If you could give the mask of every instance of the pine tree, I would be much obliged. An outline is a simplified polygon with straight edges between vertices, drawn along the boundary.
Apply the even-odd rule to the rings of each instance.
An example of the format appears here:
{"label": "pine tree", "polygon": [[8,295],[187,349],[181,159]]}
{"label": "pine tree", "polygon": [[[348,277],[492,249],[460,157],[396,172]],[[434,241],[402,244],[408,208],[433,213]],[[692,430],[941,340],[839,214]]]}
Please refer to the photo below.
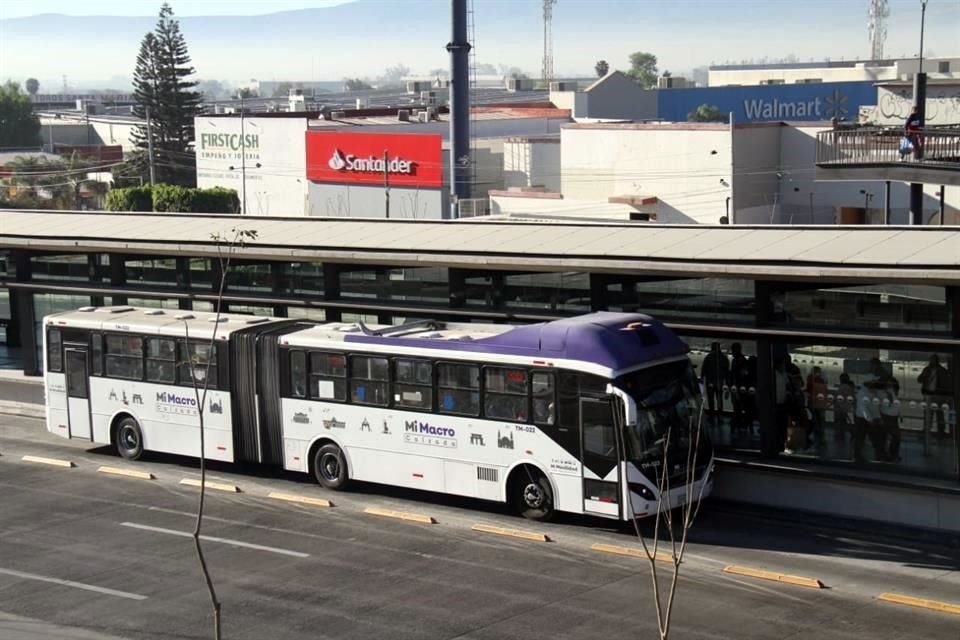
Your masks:
{"label": "pine tree", "polygon": [[[153,140],[154,166],[157,181],[188,186],[195,185],[195,156],[189,148],[194,138],[194,117],[200,113],[201,94],[193,90],[197,83],[188,78],[194,74],[185,39],[169,5],[165,2],[160,11],[158,21],[154,31],[146,34],[141,43],[134,73],[135,115],[145,121],[149,107]],[[133,161],[134,171],[145,178],[149,175],[147,126],[143,125],[134,132],[134,141],[139,151]]]}

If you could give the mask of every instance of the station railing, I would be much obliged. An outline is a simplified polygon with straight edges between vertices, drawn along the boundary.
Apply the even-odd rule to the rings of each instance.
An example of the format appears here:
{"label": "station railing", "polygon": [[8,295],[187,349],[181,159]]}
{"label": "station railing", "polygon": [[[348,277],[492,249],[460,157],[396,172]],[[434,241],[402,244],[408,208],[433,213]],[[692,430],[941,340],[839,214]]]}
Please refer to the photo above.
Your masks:
{"label": "station railing", "polygon": [[920,129],[913,137],[913,141],[919,143],[913,151],[901,154],[901,142],[905,136],[903,128],[864,127],[847,129],[840,128],[817,133],[817,147],[816,164],[821,165],[866,165],[893,164],[920,165],[960,171],[960,127]]}

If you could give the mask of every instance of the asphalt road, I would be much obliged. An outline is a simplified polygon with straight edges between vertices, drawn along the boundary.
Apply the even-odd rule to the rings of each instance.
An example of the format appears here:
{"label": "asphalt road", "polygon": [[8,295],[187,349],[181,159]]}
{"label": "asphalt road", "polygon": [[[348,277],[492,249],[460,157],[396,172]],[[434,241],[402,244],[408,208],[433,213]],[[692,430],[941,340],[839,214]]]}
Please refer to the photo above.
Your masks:
{"label": "asphalt road", "polygon": [[[240,485],[242,493],[208,492],[204,548],[223,606],[224,638],[540,639],[655,638],[656,632],[649,567],[641,560],[591,551],[592,544],[635,545],[629,531],[593,519],[569,517],[547,525],[527,523],[496,505],[368,485],[344,493],[325,492],[304,477],[266,470],[214,465],[211,480]],[[101,448],[48,435],[39,420],[0,415],[0,639],[66,638],[97,640],[120,638],[190,639],[211,637],[210,610],[191,539],[197,489],[178,484],[182,478],[197,478],[196,461],[167,456],[127,464]],[[875,596],[888,591],[952,602],[960,601],[960,552],[907,538],[878,537],[875,532],[827,529],[819,522],[765,518],[761,514],[708,504],[694,528],[678,585],[673,639],[960,639],[960,616],[880,602]],[[724,574],[729,563],[820,578],[831,588],[818,590]],[[544,544],[471,531],[474,522],[546,533],[554,541]],[[438,524],[426,525],[367,515],[367,506],[433,515]],[[270,490],[333,499],[334,508],[304,506],[268,499]],[[100,464],[153,472],[157,479],[149,481],[98,474]],[[28,454],[73,460],[77,467],[65,469],[21,461]]]}

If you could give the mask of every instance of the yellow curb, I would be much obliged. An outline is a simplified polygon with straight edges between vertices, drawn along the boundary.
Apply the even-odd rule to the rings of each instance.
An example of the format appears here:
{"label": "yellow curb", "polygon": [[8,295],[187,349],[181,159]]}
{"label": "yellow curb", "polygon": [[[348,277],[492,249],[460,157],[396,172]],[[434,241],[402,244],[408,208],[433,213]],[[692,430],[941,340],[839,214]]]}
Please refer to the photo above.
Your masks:
{"label": "yellow curb", "polygon": [[25,455],[21,459],[26,462],[31,462],[44,464],[66,468],[72,468],[76,465],[72,461],[55,459],[29,455]]}
{"label": "yellow curb", "polygon": [[114,475],[123,476],[139,479],[148,480],[154,480],[155,476],[151,473],[147,472],[130,470],[126,469],[106,466],[100,466],[97,471],[103,473]]}
{"label": "yellow curb", "polygon": [[[239,493],[241,489],[237,486],[223,483],[209,482],[205,482],[206,488],[233,493]],[[201,483],[199,480],[187,478],[183,478],[178,484],[200,487]]]}
{"label": "yellow curb", "polygon": [[[626,547],[622,546],[596,543],[592,545],[591,549],[596,551],[638,558],[646,560],[649,556],[641,549]],[[673,558],[671,554],[661,553],[657,553],[655,557],[657,561],[673,564]]]}
{"label": "yellow curb", "polygon": [[888,592],[878,596],[878,600],[899,604],[928,609],[946,613],[956,614],[960,615],[960,604],[956,604],[939,601],[924,599]]}
{"label": "yellow curb", "polygon": [[522,530],[505,528],[480,524],[476,524],[471,527],[472,530],[499,535],[513,537],[541,542],[550,542],[549,537],[544,534],[536,533]]}
{"label": "yellow curb", "polygon": [[724,572],[739,575],[752,577],[800,586],[820,589],[825,587],[824,583],[817,579],[806,577],[783,574],[742,566],[730,565],[723,569]]}
{"label": "yellow curb", "polygon": [[365,513],[398,519],[402,520],[422,523],[427,524],[436,524],[436,521],[433,517],[419,514],[383,509],[373,507],[369,507],[364,510]]}
{"label": "yellow curb", "polygon": [[272,492],[268,494],[268,498],[292,502],[321,507],[334,507],[333,503],[325,499],[314,498],[284,493]]}

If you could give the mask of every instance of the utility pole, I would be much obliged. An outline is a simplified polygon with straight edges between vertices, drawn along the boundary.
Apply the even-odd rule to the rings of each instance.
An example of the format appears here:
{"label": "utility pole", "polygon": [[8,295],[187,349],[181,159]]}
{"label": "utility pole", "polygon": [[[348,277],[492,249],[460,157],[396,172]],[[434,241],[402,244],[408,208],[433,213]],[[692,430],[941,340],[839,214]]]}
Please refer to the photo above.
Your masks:
{"label": "utility pole", "polygon": [[451,73],[450,90],[450,162],[451,217],[456,217],[460,201],[470,197],[471,185],[470,115],[469,70],[469,54],[471,46],[467,39],[467,0],[451,0],[452,27],[451,40],[446,46],[450,56]]}
{"label": "utility pole", "polygon": [[[923,50],[925,15],[927,0],[921,0],[921,18],[919,64],[918,72],[914,77],[913,89],[914,105],[917,110],[920,131],[917,135],[916,140],[917,147],[915,151],[915,160],[923,160],[923,131],[925,127],[925,112],[927,88],[926,75],[923,71]],[[911,224],[918,225],[924,225],[923,212],[923,183],[910,183],[910,204]]]}
{"label": "utility pole", "polygon": [[388,150],[384,150],[383,156],[384,170],[384,183],[385,205],[385,219],[390,219],[390,197],[389,174],[389,161]]}
{"label": "utility pole", "polygon": [[151,187],[155,187],[155,168],[153,143],[152,123],[150,109],[148,106],[146,109],[148,147],[148,156],[150,183]]}

